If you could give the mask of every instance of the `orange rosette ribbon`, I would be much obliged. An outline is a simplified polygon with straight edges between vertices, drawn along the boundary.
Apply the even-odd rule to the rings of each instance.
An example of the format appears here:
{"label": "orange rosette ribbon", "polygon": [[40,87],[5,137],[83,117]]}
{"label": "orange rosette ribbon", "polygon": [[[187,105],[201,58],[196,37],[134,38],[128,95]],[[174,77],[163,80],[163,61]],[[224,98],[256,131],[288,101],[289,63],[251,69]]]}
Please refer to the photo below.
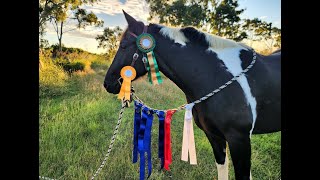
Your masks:
{"label": "orange rosette ribbon", "polygon": [[131,82],[136,76],[136,70],[131,66],[126,66],[122,68],[120,74],[123,79],[123,80],[120,91],[118,95],[118,99],[124,100],[128,100],[130,101],[131,83]]}

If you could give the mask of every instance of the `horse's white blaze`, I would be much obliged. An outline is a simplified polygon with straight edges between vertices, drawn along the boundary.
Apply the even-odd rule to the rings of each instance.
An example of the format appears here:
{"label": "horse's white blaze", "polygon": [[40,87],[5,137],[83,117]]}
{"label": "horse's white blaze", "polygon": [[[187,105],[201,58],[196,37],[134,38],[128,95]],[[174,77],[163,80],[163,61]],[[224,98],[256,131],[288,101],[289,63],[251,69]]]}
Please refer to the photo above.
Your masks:
{"label": "horse's white blaze", "polygon": [[187,45],[186,44],[186,42],[190,41],[184,36],[183,32],[180,31],[180,28],[163,27],[162,27],[160,31],[161,34],[166,37],[171,38],[169,39],[174,40],[175,43],[178,43],[182,45],[183,46]]}
{"label": "horse's white blaze", "polygon": [[[229,72],[234,76],[235,76],[242,72],[243,70],[241,66],[240,51],[245,47],[227,48],[221,49],[217,49],[210,47],[209,46],[208,50],[217,53],[219,59],[223,61]],[[253,119],[252,128],[250,131],[250,137],[251,137],[254,127],[257,115],[256,110],[256,100],[253,96],[251,92],[251,88],[250,87],[247,79],[245,75],[241,75],[237,80],[240,85],[242,88],[248,104],[250,105]]]}
{"label": "horse's white blaze", "polygon": [[226,154],[225,159],[225,163],[221,165],[217,163],[216,163],[218,174],[218,180],[228,180],[228,169],[229,161],[227,153]]}

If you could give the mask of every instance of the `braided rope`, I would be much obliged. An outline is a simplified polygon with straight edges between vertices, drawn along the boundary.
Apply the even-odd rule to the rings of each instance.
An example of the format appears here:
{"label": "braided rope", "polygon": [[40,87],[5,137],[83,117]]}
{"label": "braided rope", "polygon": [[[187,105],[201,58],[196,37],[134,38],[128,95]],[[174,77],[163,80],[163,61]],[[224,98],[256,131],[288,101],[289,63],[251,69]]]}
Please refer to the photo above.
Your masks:
{"label": "braided rope", "polygon": [[124,100],[122,103],[121,111],[120,109],[118,121],[116,126],[112,137],[111,140],[108,150],[103,161],[100,166],[96,171],[92,177],[91,176],[91,180],[93,180],[99,173],[105,165],[106,162],[113,147],[114,142],[117,135],[119,126],[120,126],[124,110],[126,106],[126,102]]}
{"label": "braided rope", "polygon": [[[256,53],[253,49],[253,61],[247,67],[247,68],[240,73],[236,76],[235,76],[230,80],[223,85],[206,95],[197,100],[190,103],[188,104],[192,104],[192,103],[196,104],[201,102],[211,97],[222,90],[235,81],[241,76],[250,70],[253,66],[256,61]],[[93,180],[100,172],[105,165],[106,162],[113,147],[114,142],[118,132],[118,129],[120,126],[124,110],[126,106],[127,102],[128,101],[122,101],[122,106],[119,115],[118,121],[116,126],[107,152],[103,161],[99,167],[91,178],[91,180]],[[160,111],[160,110],[148,107],[134,92],[131,92],[132,97],[136,100],[143,104],[151,110],[156,112]],[[186,104],[184,104],[174,109],[177,111],[183,110],[185,108]],[[41,176],[39,176],[39,179],[52,180],[56,180],[47,177]],[[121,84],[119,80],[120,86]]]}
{"label": "braided rope", "polygon": [[196,104],[201,102],[205,100],[219,92],[223,89],[227,87],[227,86],[231,84],[235,81],[241,76],[243,75],[251,69],[256,61],[256,53],[257,52],[253,51],[253,58],[252,62],[248,65],[246,69],[244,70],[236,76],[235,76],[230,80],[223,85],[206,95],[199,99],[193,102],[192,103]]}
{"label": "braided rope", "polygon": [[[139,103],[143,104],[143,106],[148,108],[150,111],[154,111],[156,113],[159,111],[165,111],[166,113],[166,110],[161,110],[153,108],[150,107],[145,104],[136,94],[132,92],[131,94],[133,98],[134,99],[138,101]],[[183,105],[177,108],[171,110],[174,110],[179,111],[184,109],[184,107],[186,104]],[[133,90],[133,87],[132,88]]]}
{"label": "braided rope", "polygon": [[[253,54],[253,58],[252,62],[248,65],[246,69],[245,69],[240,73],[236,76],[235,76],[230,80],[223,85],[218,88],[214,90],[208,94],[202,97],[197,100],[190,103],[188,104],[193,104],[191,103],[197,104],[205,100],[219,92],[223,89],[227,87],[227,86],[231,84],[235,81],[241,76],[245,74],[247,72],[252,68],[256,61],[256,53],[252,48]],[[133,98],[139,101],[140,103],[145,104],[145,103],[132,92]],[[186,104],[184,104],[175,109],[176,110],[183,110],[185,108]],[[153,109],[149,107],[147,108],[149,108],[157,111],[157,109]]]}
{"label": "braided rope", "polygon": [[41,176],[39,176],[39,179],[51,180],[55,180],[56,179],[52,179],[47,177]]}

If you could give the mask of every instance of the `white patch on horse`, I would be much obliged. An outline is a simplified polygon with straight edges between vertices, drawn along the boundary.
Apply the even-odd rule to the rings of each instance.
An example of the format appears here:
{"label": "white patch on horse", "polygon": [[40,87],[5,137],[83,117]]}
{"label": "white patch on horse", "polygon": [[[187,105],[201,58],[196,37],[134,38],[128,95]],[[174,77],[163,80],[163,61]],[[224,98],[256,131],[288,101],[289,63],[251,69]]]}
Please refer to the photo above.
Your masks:
{"label": "white patch on horse", "polygon": [[174,41],[176,43],[178,43],[182,45],[183,46],[187,45],[186,44],[186,42],[190,41],[184,36],[183,32],[180,31],[180,28],[163,27],[162,27],[160,31],[161,34],[165,37],[167,37]]}
{"label": "white patch on horse", "polygon": [[[243,70],[241,66],[240,51],[246,48],[240,45],[239,47],[230,48],[226,48],[222,49],[210,47],[206,50],[211,51],[217,53],[219,59],[223,61],[229,72],[234,76],[235,76],[242,72]],[[250,131],[250,137],[251,137],[254,127],[257,115],[256,110],[256,100],[253,96],[247,79],[245,75],[241,75],[237,80],[240,85],[242,88],[248,104],[250,105],[253,119],[252,128]]]}
{"label": "white patch on horse", "polygon": [[218,180],[228,180],[228,173],[229,175],[228,169],[229,161],[227,153],[226,154],[225,159],[225,163],[221,165],[217,163],[216,163],[218,174]]}

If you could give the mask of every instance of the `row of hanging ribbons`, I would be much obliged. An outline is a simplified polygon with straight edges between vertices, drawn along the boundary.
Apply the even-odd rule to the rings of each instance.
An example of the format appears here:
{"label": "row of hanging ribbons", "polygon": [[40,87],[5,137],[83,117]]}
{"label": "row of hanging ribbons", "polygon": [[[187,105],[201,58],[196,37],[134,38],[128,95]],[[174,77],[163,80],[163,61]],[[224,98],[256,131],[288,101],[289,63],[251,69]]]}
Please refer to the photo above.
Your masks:
{"label": "row of hanging ribbons", "polygon": [[[172,162],[171,145],[171,128],[170,126],[172,117],[177,110],[155,110],[150,108],[138,101],[134,101],[135,108],[134,121],[133,152],[133,163],[136,163],[138,160],[138,153],[140,158],[140,180],[143,180],[145,177],[145,161],[148,160],[148,179],[152,173],[151,150],[151,133],[154,114],[158,115],[159,123],[158,148],[158,157],[161,162],[161,169],[163,168],[167,170],[170,170],[169,166]],[[192,108],[194,104],[187,104],[185,108],[186,109],[185,114],[182,147],[182,151],[181,160],[188,161],[188,153],[190,158],[190,164],[197,164],[194,138],[192,118]]]}
{"label": "row of hanging ribbons", "polygon": [[[151,133],[154,114],[158,116],[159,121],[158,156],[161,161],[161,170],[164,166],[165,170],[170,170],[169,166],[172,162],[170,125],[172,117],[176,110],[155,110],[146,106],[142,102],[134,101],[135,109],[134,121],[133,154],[133,163],[138,162],[138,153],[140,156],[140,180],[143,180],[145,175],[145,161],[148,160],[148,176],[149,178],[152,172],[151,151]],[[144,53],[142,60],[148,73],[149,82],[154,85],[161,84],[163,81],[161,77],[158,65],[153,50],[155,48],[156,44],[155,40],[152,35],[147,33],[147,27],[144,27],[143,33],[138,36],[131,32],[128,32],[136,38],[136,43],[139,50]],[[186,111],[185,115],[182,148],[182,153],[181,160],[188,161],[188,152],[190,157],[190,164],[197,164],[193,129],[192,118],[192,107],[195,105],[192,103],[185,106]],[[136,76],[136,71],[133,66],[126,66],[121,69],[120,74],[123,80],[118,97],[119,99],[130,101],[131,89],[131,82]]]}

